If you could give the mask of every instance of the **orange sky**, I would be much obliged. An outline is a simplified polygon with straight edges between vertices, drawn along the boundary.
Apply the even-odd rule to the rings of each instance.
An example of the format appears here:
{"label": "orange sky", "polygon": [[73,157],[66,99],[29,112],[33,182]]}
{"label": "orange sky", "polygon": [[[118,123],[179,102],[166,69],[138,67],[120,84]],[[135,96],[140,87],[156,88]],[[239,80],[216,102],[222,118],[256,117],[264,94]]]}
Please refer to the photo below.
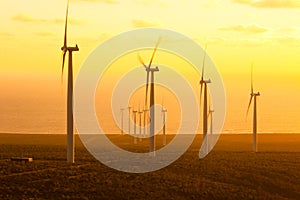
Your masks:
{"label": "orange sky", "polygon": [[[300,2],[295,0],[255,0],[180,0],[176,1],[168,0],[153,1],[149,0],[71,0],[70,8],[69,45],[78,43],[80,51],[76,53],[74,58],[75,78],[81,65],[91,51],[104,40],[118,33],[142,27],[154,27],[167,28],[184,34],[193,39],[201,45],[208,44],[208,53],[216,64],[223,78],[226,90],[228,106],[227,119],[225,126],[225,130],[235,129],[235,126],[251,127],[251,120],[246,123],[244,117],[249,97],[250,85],[250,65],[254,61],[255,88],[263,94],[259,99],[259,118],[261,122],[261,129],[267,132],[273,130],[273,125],[277,123],[279,131],[291,130],[300,131],[299,103],[300,75]],[[59,0],[25,1],[13,0],[9,1],[0,0],[1,16],[0,40],[1,44],[0,77],[1,107],[4,124],[8,114],[7,108],[18,106],[22,110],[34,106],[32,102],[42,102],[49,105],[62,103],[58,106],[64,114],[64,104],[65,92],[60,85],[61,57],[60,48],[63,42],[64,19],[66,2]]]}

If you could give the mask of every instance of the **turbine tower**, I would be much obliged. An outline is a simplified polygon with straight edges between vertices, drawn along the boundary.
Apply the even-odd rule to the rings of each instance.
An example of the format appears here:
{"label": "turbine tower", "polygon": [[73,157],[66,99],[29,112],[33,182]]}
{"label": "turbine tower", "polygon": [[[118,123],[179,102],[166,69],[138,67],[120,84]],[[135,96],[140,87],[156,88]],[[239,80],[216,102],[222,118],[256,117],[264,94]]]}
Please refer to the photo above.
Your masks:
{"label": "turbine tower", "polygon": [[68,18],[69,0],[68,0],[67,4],[66,15],[65,23],[64,44],[62,48],[61,48],[63,55],[62,71],[61,78],[63,77],[64,66],[66,53],[68,52],[69,54],[68,67],[68,77],[67,98],[67,162],[72,163],[74,163],[74,155],[75,151],[74,146],[74,142],[73,121],[73,72],[72,55],[73,51],[79,51],[79,49],[77,45],[77,43],[75,47],[68,47],[67,44],[67,30]]}
{"label": "turbine tower", "polygon": [[137,110],[134,110],[134,107],[133,109],[134,123],[134,144],[137,144],[136,135],[136,123],[137,121],[136,120]]}
{"label": "turbine tower", "polygon": [[147,116],[149,109],[145,108],[143,109],[144,115],[144,137],[146,137],[147,131]]}
{"label": "turbine tower", "polygon": [[212,146],[213,132],[213,114],[214,110],[211,108],[211,104],[209,105],[208,118],[210,117],[210,135],[209,146],[209,150],[211,150]]}
{"label": "turbine tower", "polygon": [[142,141],[142,117],[143,111],[139,109],[138,113],[139,115],[139,141]]}
{"label": "turbine tower", "polygon": [[131,116],[131,112],[130,112],[132,107],[130,106],[128,106],[128,114],[129,112],[128,119],[128,133],[130,136],[130,130]]}
{"label": "turbine tower", "polygon": [[257,96],[260,96],[260,92],[254,93],[253,84],[253,65],[252,63],[251,72],[251,86],[250,101],[247,110],[247,117],[252,101],[252,99],[254,99],[253,122],[253,151],[256,152],[257,152],[257,100],[256,102]]}
{"label": "turbine tower", "polygon": [[147,73],[146,80],[146,87],[145,106],[147,107],[148,88],[149,82],[149,73],[151,73],[151,78],[150,97],[150,155],[156,155],[154,154],[155,148],[155,137],[154,133],[155,129],[155,117],[154,119],[155,114],[155,110],[154,93],[155,95],[154,88],[154,72],[158,72],[159,70],[160,69],[156,66],[155,68],[151,68],[152,62],[154,58],[158,46],[160,42],[160,38],[159,38],[154,49],[153,53],[148,66],[146,66],[139,54],[138,57],[138,58],[142,65],[144,66]]}
{"label": "turbine tower", "polygon": [[204,95],[203,100],[204,98],[203,107],[203,144],[205,144],[205,149],[207,153],[208,151],[208,146],[207,129],[207,115],[208,111],[207,106],[208,108],[207,103],[208,98],[207,91],[207,84],[210,83],[211,83],[211,81],[210,79],[206,80],[204,80],[204,69],[206,57],[206,49],[205,47],[204,60],[203,58],[202,74],[200,82],[200,87],[201,85],[200,92],[200,105],[201,107],[202,90],[204,90]]}
{"label": "turbine tower", "polygon": [[123,126],[123,121],[124,117],[123,119],[124,115],[123,117],[124,112],[124,108],[122,108],[120,109],[121,113],[121,132],[122,136],[124,133],[123,129],[124,131]]}
{"label": "turbine tower", "polygon": [[164,105],[162,100],[162,110],[161,110],[163,117],[163,145],[166,145],[166,133],[165,135],[166,129],[166,120],[165,116],[167,112],[167,108],[166,110],[163,105]]}

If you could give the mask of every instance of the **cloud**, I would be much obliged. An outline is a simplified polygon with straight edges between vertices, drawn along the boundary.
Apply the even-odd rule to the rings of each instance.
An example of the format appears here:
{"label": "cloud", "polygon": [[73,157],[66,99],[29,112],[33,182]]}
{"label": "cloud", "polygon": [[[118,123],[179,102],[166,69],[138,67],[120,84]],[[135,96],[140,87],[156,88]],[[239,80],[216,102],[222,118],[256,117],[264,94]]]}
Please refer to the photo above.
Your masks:
{"label": "cloud", "polygon": [[[75,25],[80,25],[85,24],[85,21],[78,19],[71,18],[71,20],[69,17],[68,22],[69,23]],[[56,18],[58,19],[49,20],[49,22],[54,23],[60,24],[64,24],[65,23],[65,19],[60,19]]]}
{"label": "cloud", "polygon": [[119,4],[120,2],[116,0],[73,0],[76,2],[91,2],[91,3],[95,2],[96,3],[97,2],[109,4]]}
{"label": "cloud", "polygon": [[257,25],[246,25],[248,26],[242,25],[237,25],[235,26],[223,27],[219,28],[219,30],[224,31],[228,31],[241,32],[251,34],[255,34],[267,32],[271,29]]}
{"label": "cloud", "polygon": [[164,8],[168,7],[168,4],[167,3],[160,0],[131,0],[131,3],[134,5],[146,6],[149,7],[149,6],[160,7]]}
{"label": "cloud", "polygon": [[101,33],[97,39],[100,41],[103,41],[113,36],[112,35],[111,33],[104,32],[106,33]]}
{"label": "cloud", "polygon": [[158,27],[162,26],[158,23],[157,23],[150,21],[135,19],[133,20],[132,21],[132,25],[134,28],[138,28],[151,27]]}
{"label": "cloud", "polygon": [[35,18],[34,17],[24,14],[18,14],[12,17],[12,20],[22,22],[38,22],[38,23],[42,22],[46,22],[48,20]]}
{"label": "cloud", "polygon": [[8,37],[15,36],[13,34],[6,32],[1,32],[0,30],[0,36],[4,37]]}
{"label": "cloud", "polygon": [[238,3],[254,7],[261,8],[300,8],[300,1],[298,0],[232,0],[232,2],[237,3]]}
{"label": "cloud", "polygon": [[56,35],[52,32],[40,31],[42,32],[35,32],[34,34],[38,36],[45,37],[54,36]]}
{"label": "cloud", "polygon": [[296,47],[300,46],[300,39],[299,37],[287,36],[282,36],[280,37],[275,38],[272,40],[274,40],[280,44],[283,44],[292,46],[296,46]]}
{"label": "cloud", "polygon": [[212,45],[221,44],[225,44],[227,41],[227,39],[222,37],[215,36],[211,37],[199,38],[197,37],[192,39],[198,43],[203,45],[204,48],[204,44],[209,46]]}
{"label": "cloud", "polygon": [[[60,23],[58,24],[63,24],[65,23],[65,19],[52,19],[36,18],[26,14],[19,13],[12,17],[11,19],[15,21],[27,23],[50,23],[55,24]],[[84,21],[77,19],[71,18],[70,20],[69,18],[69,23],[75,25],[80,25],[85,23]]]}

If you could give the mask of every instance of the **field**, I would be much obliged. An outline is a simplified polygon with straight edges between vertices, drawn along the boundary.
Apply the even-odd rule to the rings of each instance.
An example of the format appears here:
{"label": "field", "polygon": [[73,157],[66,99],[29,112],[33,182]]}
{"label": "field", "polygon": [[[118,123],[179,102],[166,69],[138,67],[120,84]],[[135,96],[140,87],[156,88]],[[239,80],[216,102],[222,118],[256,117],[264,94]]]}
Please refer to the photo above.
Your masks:
{"label": "field", "polygon": [[[68,164],[65,160],[66,156],[65,135],[32,135],[0,134],[0,199],[300,199],[300,134],[283,135],[275,134],[269,134],[259,135],[258,153],[251,153],[252,142],[252,135],[222,135],[213,151],[208,156],[201,160],[197,157],[202,136],[198,136],[187,152],[179,159],[166,168],[151,173],[137,174],[125,173],[111,169],[94,159],[85,149],[78,138],[76,138],[76,164]],[[28,156],[34,159],[33,163],[13,162],[8,159],[14,156]],[[120,141],[133,141],[129,136],[111,135],[111,140],[118,144]],[[124,149],[135,150],[131,142],[125,143]],[[143,142],[138,148],[147,148],[147,143]],[[158,141],[158,146],[162,145]]]}

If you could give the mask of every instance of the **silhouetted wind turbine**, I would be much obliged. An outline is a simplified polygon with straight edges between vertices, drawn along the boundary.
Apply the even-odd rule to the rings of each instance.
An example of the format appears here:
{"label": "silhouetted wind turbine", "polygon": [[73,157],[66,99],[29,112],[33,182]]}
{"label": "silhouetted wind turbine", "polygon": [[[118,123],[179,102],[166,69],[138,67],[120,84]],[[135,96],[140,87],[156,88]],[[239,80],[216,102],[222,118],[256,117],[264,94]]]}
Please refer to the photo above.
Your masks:
{"label": "silhouetted wind turbine", "polygon": [[163,117],[163,145],[166,145],[166,133],[165,135],[166,129],[166,120],[165,116],[167,111],[168,110],[164,108],[163,99],[162,102],[162,110],[161,110]]}
{"label": "silhouetted wind turbine", "polygon": [[138,57],[138,58],[141,63],[144,66],[147,73],[146,82],[146,88],[145,105],[147,108],[147,101],[149,78],[149,73],[151,73],[151,79],[150,98],[150,151],[151,155],[154,155],[155,147],[155,137],[154,133],[155,129],[155,117],[154,119],[155,113],[155,109],[154,104],[155,106],[154,99],[154,72],[158,72],[159,70],[160,69],[156,66],[155,68],[151,68],[152,63],[158,46],[160,42],[160,38],[159,38],[154,49],[153,53],[148,66],[146,66],[139,54]]}
{"label": "silhouetted wind turbine", "polygon": [[210,116],[210,138],[209,143],[210,145],[209,146],[210,151],[212,147],[213,130],[213,113],[215,111],[211,108],[211,104],[209,104],[208,119]]}
{"label": "silhouetted wind turbine", "polygon": [[137,143],[136,138],[136,127],[137,119],[136,121],[137,110],[134,110],[134,107],[133,109],[134,123],[134,144],[136,144]]}
{"label": "silhouetted wind turbine", "polygon": [[200,105],[201,107],[201,102],[203,86],[204,86],[204,95],[203,112],[203,141],[205,145],[206,143],[205,149],[206,147],[206,152],[208,152],[208,146],[207,129],[207,112],[208,114],[207,107],[207,102],[208,98],[207,91],[207,84],[210,83],[211,83],[211,81],[210,79],[206,80],[204,80],[204,69],[206,57],[206,49],[205,47],[204,60],[203,58],[202,74],[200,82],[201,87],[200,90]]}
{"label": "silhouetted wind turbine", "polygon": [[254,98],[254,102],[253,119],[253,151],[256,152],[257,152],[257,106],[256,97],[259,96],[260,96],[260,92],[254,93],[253,84],[253,65],[252,63],[251,72],[251,86],[250,101],[247,110],[247,117],[249,112],[249,111],[252,101],[253,97]]}
{"label": "silhouetted wind turbine", "polygon": [[74,143],[73,122],[73,73],[72,56],[72,52],[75,51],[79,51],[79,49],[77,45],[77,43],[75,47],[68,47],[67,44],[67,30],[68,18],[69,0],[68,0],[67,5],[66,16],[65,23],[64,44],[62,48],[61,49],[63,53],[62,73],[61,78],[63,77],[64,66],[66,53],[69,52],[68,71],[68,81],[67,102],[67,162],[74,163]]}
{"label": "silhouetted wind turbine", "polygon": [[121,130],[122,136],[124,132],[122,131],[124,130],[123,127],[123,121],[124,117],[123,119],[124,115],[123,117],[124,112],[124,108],[122,108],[120,109],[121,113]]}
{"label": "silhouetted wind turbine", "polygon": [[131,118],[131,112],[130,112],[132,107],[130,106],[128,106],[128,114],[129,112],[128,119],[128,134],[130,134],[130,130]]}
{"label": "silhouetted wind turbine", "polygon": [[147,116],[149,109],[145,108],[143,109],[144,115],[144,137],[146,137],[147,131]]}
{"label": "silhouetted wind turbine", "polygon": [[140,107],[138,112],[139,116],[139,141],[142,141],[142,116],[143,112],[144,111],[140,110]]}

